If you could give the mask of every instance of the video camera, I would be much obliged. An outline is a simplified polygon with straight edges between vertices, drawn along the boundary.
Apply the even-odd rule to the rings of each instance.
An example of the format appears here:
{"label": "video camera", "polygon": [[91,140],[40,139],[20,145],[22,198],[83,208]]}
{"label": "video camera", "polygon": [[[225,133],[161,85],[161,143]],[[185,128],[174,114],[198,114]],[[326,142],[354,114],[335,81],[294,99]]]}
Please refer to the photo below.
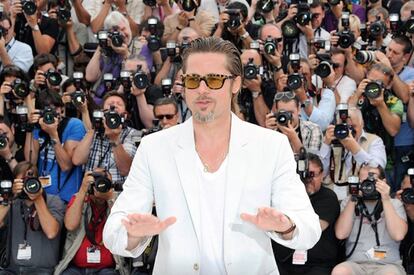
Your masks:
{"label": "video camera", "polygon": [[291,67],[294,72],[295,73],[290,74],[287,79],[287,87],[291,90],[293,91],[301,87],[303,83],[302,78],[304,77],[299,73],[300,67],[300,57],[299,53],[293,53],[289,55],[289,58]]}

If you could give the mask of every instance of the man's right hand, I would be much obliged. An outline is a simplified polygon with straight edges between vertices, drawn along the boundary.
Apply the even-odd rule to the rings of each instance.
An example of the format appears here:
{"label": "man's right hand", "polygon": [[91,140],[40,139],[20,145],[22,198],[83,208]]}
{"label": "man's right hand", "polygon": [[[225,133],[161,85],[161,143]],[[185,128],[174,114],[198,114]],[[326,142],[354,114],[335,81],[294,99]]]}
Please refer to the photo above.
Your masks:
{"label": "man's right hand", "polygon": [[43,71],[39,70],[37,70],[35,74],[34,81],[34,86],[38,88],[41,85],[45,85],[46,83],[46,78]]}
{"label": "man's right hand", "polygon": [[335,138],[336,140],[336,137],[334,135],[334,131],[335,125],[329,125],[326,130],[324,141],[325,144],[330,145]]}
{"label": "man's right hand", "polygon": [[12,187],[12,194],[13,192],[14,196],[16,196],[22,192],[24,187],[24,184],[23,179],[14,179],[14,181]]}
{"label": "man's right hand", "polygon": [[370,82],[372,81],[368,79],[363,79],[359,84],[357,88],[356,93],[357,98],[358,98],[364,93],[366,85]]}
{"label": "man's right hand", "polygon": [[22,5],[20,0],[16,0],[14,1],[13,1],[11,9],[11,16],[12,18],[16,18],[17,14],[23,13],[22,12]]}
{"label": "man's right hand", "polygon": [[139,214],[131,214],[127,215],[127,219],[123,219],[122,222],[126,229],[129,237],[136,238],[151,237],[157,235],[163,231],[176,222],[176,218],[172,216],[162,221],[157,217],[153,215],[149,214]]}
{"label": "man's right hand", "polygon": [[88,191],[90,185],[94,183],[95,180],[93,176],[92,175],[92,171],[87,171],[89,172],[86,172],[82,181],[81,188],[80,186],[80,191],[81,191],[86,194]]}

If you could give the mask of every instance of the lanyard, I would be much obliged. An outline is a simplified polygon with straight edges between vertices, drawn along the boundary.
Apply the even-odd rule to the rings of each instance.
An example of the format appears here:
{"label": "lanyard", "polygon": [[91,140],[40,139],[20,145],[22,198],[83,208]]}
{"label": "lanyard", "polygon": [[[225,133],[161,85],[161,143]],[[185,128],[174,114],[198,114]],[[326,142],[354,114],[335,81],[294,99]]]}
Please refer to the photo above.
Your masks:
{"label": "lanyard", "polygon": [[[359,203],[362,209],[361,214],[368,219],[375,234],[376,242],[376,243],[379,248],[380,244],[379,236],[377,226],[379,215],[382,211],[382,204],[380,200],[378,200],[371,214],[369,212],[365,204],[361,199],[359,202]],[[378,214],[378,218],[377,216]]]}
{"label": "lanyard", "polygon": [[44,151],[44,156],[42,168],[42,173],[41,171],[42,176],[45,176],[45,172],[47,172],[50,176],[50,174],[54,167],[56,162],[56,155],[54,158],[52,162],[52,164],[49,170],[47,171],[48,162],[48,158],[49,144],[47,144]]}
{"label": "lanyard", "polygon": [[[94,245],[98,245],[96,241],[96,232],[99,225],[100,224],[106,220],[106,217],[107,205],[105,201],[105,207],[102,207],[102,210],[98,213],[97,217],[95,217],[94,212],[91,205],[92,203],[91,201],[86,207],[85,213],[84,216],[84,225],[87,239]],[[89,210],[91,210],[91,217],[89,223],[88,222]],[[89,230],[89,224],[91,225],[93,231]]]}
{"label": "lanyard", "polygon": [[103,139],[99,139],[100,147],[100,154],[98,163],[97,167],[101,167],[103,161],[106,157],[110,150],[110,146],[108,146],[104,154],[102,154],[103,152]]}
{"label": "lanyard", "polygon": [[24,202],[22,199],[20,202],[20,212],[22,220],[24,224],[24,234],[23,238],[25,243],[27,242],[27,230],[29,224],[31,230],[34,231],[39,231],[40,229],[40,224],[37,224],[38,221],[37,220],[35,224],[35,220],[37,213],[33,205],[30,208],[30,210],[27,216],[26,215],[25,211]]}

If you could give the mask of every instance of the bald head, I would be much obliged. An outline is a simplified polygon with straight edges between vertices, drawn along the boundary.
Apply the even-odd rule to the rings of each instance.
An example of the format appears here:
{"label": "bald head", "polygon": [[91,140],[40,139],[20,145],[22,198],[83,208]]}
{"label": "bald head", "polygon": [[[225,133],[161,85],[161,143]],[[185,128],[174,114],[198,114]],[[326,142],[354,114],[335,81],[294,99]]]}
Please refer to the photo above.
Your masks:
{"label": "bald head", "polygon": [[242,64],[247,64],[249,61],[249,59],[253,59],[253,63],[257,66],[260,66],[262,63],[261,55],[256,51],[258,50],[250,49],[245,49],[241,55]]}

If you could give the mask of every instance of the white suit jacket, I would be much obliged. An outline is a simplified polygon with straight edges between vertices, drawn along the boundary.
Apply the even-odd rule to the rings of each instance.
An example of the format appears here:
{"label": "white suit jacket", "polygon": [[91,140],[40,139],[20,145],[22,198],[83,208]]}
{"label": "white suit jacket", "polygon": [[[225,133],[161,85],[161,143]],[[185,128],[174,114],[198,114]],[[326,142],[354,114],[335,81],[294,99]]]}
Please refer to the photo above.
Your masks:
{"label": "white suit jacket", "polygon": [[[296,163],[288,139],[282,134],[244,122],[232,114],[231,134],[228,158],[224,221],[224,264],[228,275],[279,274],[275,261],[271,245],[271,238],[281,244],[294,249],[311,249],[320,238],[321,231],[318,218],[311,205],[303,184],[296,173]],[[114,204],[104,229],[104,244],[115,254],[130,257],[138,257],[149,243],[148,239],[132,251],[127,251],[127,232],[121,221],[128,213],[150,213],[154,202],[156,207],[158,217],[162,220],[170,216],[175,216],[177,221],[159,235],[159,245],[153,274],[165,275],[170,274],[182,275],[189,274],[198,274],[203,267],[199,265],[200,261],[200,218],[199,185],[197,174],[196,157],[192,118],[184,123],[143,138],[133,161],[128,178],[124,184],[124,189]],[[281,211],[290,217],[298,227],[292,240],[287,241],[282,239],[275,233],[266,232],[240,219],[240,213],[256,214],[259,207],[270,206]]]}

